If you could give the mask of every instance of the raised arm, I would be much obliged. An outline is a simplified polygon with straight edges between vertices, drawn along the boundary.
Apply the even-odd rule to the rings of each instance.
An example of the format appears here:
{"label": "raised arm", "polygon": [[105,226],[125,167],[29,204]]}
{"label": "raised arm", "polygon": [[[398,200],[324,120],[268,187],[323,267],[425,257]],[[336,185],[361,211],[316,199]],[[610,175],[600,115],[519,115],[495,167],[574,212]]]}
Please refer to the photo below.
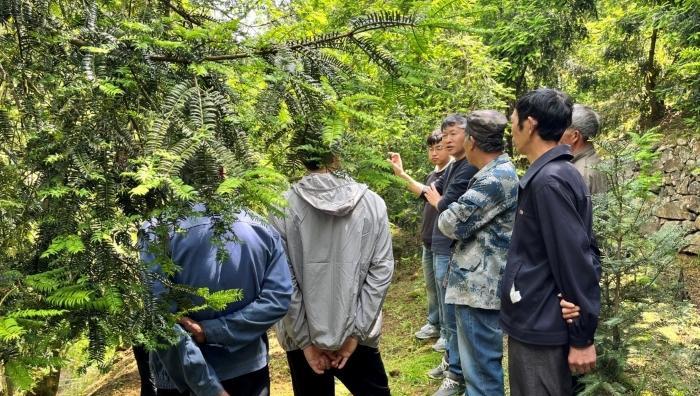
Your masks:
{"label": "raised arm", "polygon": [[426,188],[425,185],[415,180],[409,175],[404,171],[402,161],[399,153],[389,152],[390,157],[389,162],[392,166],[393,171],[395,175],[403,179],[407,182],[407,189],[413,193],[417,196],[422,195]]}

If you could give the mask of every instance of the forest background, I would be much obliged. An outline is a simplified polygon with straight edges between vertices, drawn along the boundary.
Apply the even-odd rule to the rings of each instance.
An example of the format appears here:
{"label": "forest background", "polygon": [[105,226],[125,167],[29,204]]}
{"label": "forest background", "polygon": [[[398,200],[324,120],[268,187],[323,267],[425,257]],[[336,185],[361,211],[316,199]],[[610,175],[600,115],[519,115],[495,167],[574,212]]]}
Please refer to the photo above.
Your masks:
{"label": "forest background", "polygon": [[[399,151],[414,177],[423,178],[430,170],[423,141],[445,115],[492,107],[508,115],[516,97],[539,86],[557,87],[600,112],[605,125],[597,143],[607,161],[604,170],[616,188],[597,204],[597,229],[606,251],[603,319],[600,331],[601,367],[588,381],[589,394],[697,394],[700,329],[696,311],[684,289],[684,261],[676,258],[684,232],[675,229],[649,230],[644,221],[651,215],[661,176],[653,165],[658,147],[667,139],[696,139],[700,133],[700,1],[582,0],[318,1],[132,0],[0,0],[0,359],[4,379],[1,394],[55,394],[61,371],[109,367],[114,350],[137,342],[153,347],[173,321],[147,293],[150,280],[138,260],[136,235],[142,221],[158,217],[166,233],[168,224],[189,213],[191,202],[204,202],[222,217],[216,232],[224,234],[228,218],[245,206],[264,216],[284,205],[279,195],[302,174],[299,158],[333,152],[341,156],[343,170],[383,195],[390,212],[400,273],[419,271],[417,235],[420,205],[390,173],[385,153]],[[204,297],[208,307],[221,307],[236,294],[183,290]],[[176,268],[163,253],[159,261],[168,272]],[[509,147],[522,172],[527,164]]]}

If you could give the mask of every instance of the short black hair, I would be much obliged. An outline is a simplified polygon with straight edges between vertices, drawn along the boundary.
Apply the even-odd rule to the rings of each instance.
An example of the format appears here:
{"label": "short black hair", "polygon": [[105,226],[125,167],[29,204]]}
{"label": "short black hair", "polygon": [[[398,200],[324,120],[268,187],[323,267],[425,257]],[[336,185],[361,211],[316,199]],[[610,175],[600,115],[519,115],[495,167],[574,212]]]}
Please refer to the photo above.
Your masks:
{"label": "short black hair", "polygon": [[427,137],[426,142],[427,146],[429,147],[439,143],[442,141],[443,135],[440,129],[436,129]]}
{"label": "short black hair", "polygon": [[530,116],[537,121],[537,132],[543,140],[554,141],[559,141],[565,130],[570,126],[572,117],[573,101],[566,93],[555,89],[545,88],[540,88],[529,92],[518,99],[515,105],[515,109],[518,115],[518,125],[522,127],[523,122]]}
{"label": "short black hair", "polygon": [[440,128],[443,133],[447,127],[456,126],[463,129],[466,129],[467,120],[463,115],[459,114],[451,114],[444,118]]}
{"label": "short black hair", "polygon": [[334,153],[329,152],[320,152],[306,151],[304,155],[302,155],[301,160],[304,167],[309,171],[317,171],[325,168],[332,164],[335,159]]}
{"label": "short black hair", "polygon": [[495,110],[477,110],[467,115],[467,123],[466,134],[474,139],[476,145],[484,152],[489,153],[504,151],[504,132],[508,122],[504,114]]}
{"label": "short black hair", "polygon": [[325,168],[337,161],[337,156],[332,146],[324,142],[320,130],[308,130],[295,134],[292,138],[291,146],[295,148],[288,153],[288,157],[291,162],[297,164],[301,163],[308,171],[317,171]]}

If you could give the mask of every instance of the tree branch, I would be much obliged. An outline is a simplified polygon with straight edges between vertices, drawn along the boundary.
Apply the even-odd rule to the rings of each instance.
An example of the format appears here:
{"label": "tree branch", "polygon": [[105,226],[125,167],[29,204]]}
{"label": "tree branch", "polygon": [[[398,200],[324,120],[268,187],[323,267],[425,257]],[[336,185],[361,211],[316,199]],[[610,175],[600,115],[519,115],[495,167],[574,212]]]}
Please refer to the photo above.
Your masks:
{"label": "tree branch", "polygon": [[179,15],[184,19],[193,24],[198,26],[202,26],[202,23],[198,21],[192,16],[183,10],[176,6],[171,3],[171,1],[167,0],[163,0],[162,3]]}
{"label": "tree branch", "polygon": [[[274,54],[284,49],[289,50],[298,50],[304,48],[315,47],[353,37],[358,34],[394,26],[413,27],[418,26],[414,23],[398,22],[391,25],[379,25],[363,26],[357,27],[345,33],[339,33],[334,35],[321,37],[315,40],[301,42],[287,46],[284,45],[262,49],[254,51],[231,54],[213,55],[208,55],[199,59],[199,61],[205,61],[218,62],[231,60],[235,60]],[[191,64],[195,60],[169,55],[149,55],[148,57],[151,61],[164,62],[183,64]],[[73,38],[68,41],[75,46],[88,46],[88,43],[78,38]],[[169,1],[164,2],[172,8]]]}

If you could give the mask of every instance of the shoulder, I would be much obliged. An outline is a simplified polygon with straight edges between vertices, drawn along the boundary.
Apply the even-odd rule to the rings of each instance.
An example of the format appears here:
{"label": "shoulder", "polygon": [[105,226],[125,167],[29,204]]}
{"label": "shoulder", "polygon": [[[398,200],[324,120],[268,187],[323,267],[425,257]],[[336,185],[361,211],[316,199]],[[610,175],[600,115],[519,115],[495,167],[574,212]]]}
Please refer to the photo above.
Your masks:
{"label": "shoulder", "polygon": [[248,210],[239,213],[233,228],[236,237],[246,242],[256,241],[261,239],[266,241],[279,238],[280,236],[279,232],[272,227],[266,219],[252,211]]}
{"label": "shoulder", "polygon": [[574,165],[567,161],[553,161],[542,169],[538,178],[533,181],[533,188],[537,195],[545,195],[554,194],[569,197],[576,200],[583,199],[588,193],[588,189],[580,172],[576,169]]}
{"label": "shoulder", "polygon": [[545,165],[532,181],[533,183],[533,187],[540,188],[546,186],[577,183],[583,183],[583,180],[579,172],[571,162],[564,160],[555,160]]}
{"label": "shoulder", "polygon": [[503,197],[509,196],[517,193],[518,179],[513,166],[511,170],[508,166],[502,166],[500,165],[483,174],[479,174],[471,187],[468,191],[474,191],[488,197],[492,200],[499,200]]}
{"label": "shoulder", "polygon": [[372,190],[368,188],[364,195],[363,199],[373,206],[383,210],[386,211],[386,206],[385,202],[382,197]]}
{"label": "shoulder", "polygon": [[469,163],[465,160],[466,161],[460,161],[453,163],[453,168],[447,171],[450,173],[449,179],[451,180],[451,184],[455,183],[458,184],[467,184],[471,179],[478,171],[478,169]]}

